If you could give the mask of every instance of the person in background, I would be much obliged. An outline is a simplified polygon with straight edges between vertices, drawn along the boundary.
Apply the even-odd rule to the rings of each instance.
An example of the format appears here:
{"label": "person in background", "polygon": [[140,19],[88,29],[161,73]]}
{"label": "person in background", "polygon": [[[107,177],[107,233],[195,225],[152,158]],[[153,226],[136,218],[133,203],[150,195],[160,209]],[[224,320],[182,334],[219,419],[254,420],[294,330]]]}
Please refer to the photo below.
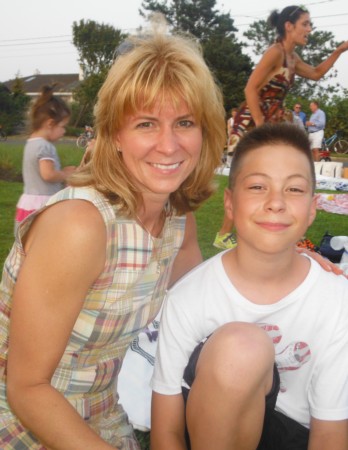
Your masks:
{"label": "person in background", "polygon": [[309,139],[311,146],[314,161],[320,161],[320,151],[322,144],[324,136],[324,131],[326,124],[326,116],[324,112],[319,107],[319,103],[316,101],[312,101],[309,106],[312,113],[309,120],[306,123],[309,135]]}
{"label": "person in background", "polygon": [[227,166],[230,167],[231,165],[233,153],[233,147],[231,144],[231,134],[233,129],[234,121],[237,112],[237,108],[232,108],[231,111],[231,115],[227,122]]}
{"label": "person in background", "polygon": [[126,450],[140,449],[122,405],[118,403],[117,381],[125,353],[133,339],[156,317],[168,286],[202,260],[197,240],[193,211],[212,194],[214,173],[220,164],[222,151],[226,141],[225,116],[221,92],[204,60],[199,46],[194,40],[172,35],[158,28],[142,37],[132,37],[119,47],[116,59],[99,93],[96,108],[96,139],[90,160],[71,177],[68,187],[51,197],[46,206],[25,219],[19,226],[15,243],[6,261],[0,292],[0,447],[7,449],[105,450],[114,448]]}
{"label": "person in background", "polygon": [[292,111],[293,117],[293,123],[297,125],[304,130],[305,130],[306,118],[306,114],[302,111],[302,107],[300,103],[296,103],[293,108],[293,113]]}
{"label": "person in background", "polygon": [[[231,221],[227,220],[222,223],[220,230],[217,233],[213,245],[218,248],[233,248],[236,244],[233,233],[231,234],[230,222]],[[227,166],[230,167],[232,163],[233,151],[234,147],[232,144],[231,139],[234,121],[237,112],[237,108],[231,108],[231,117],[227,121]]]}
{"label": "person in background", "polygon": [[30,115],[31,127],[31,133],[25,145],[23,157],[22,170],[24,187],[24,191],[17,203],[15,221],[15,231],[18,227],[18,224],[24,220],[28,215],[42,207],[52,195],[62,189],[67,179],[75,170],[75,166],[69,166],[62,168],[57,151],[53,143],[60,139],[65,133],[65,128],[68,123],[70,116],[70,109],[61,98],[53,94],[54,86],[44,86],[41,91],[40,95],[34,103],[31,109]]}
{"label": "person in background", "polygon": [[169,292],[163,308],[153,380],[151,450],[169,449],[218,450],[325,450],[329,449],[344,450],[348,449],[348,280],[323,271],[312,258],[298,254],[294,246],[315,218],[316,209],[314,165],[307,134],[290,123],[262,125],[249,132],[239,143],[235,151],[225,198],[226,214],[235,221],[238,243],[236,248],[222,252],[203,263],[181,279]]}
{"label": "person in background", "polygon": [[[344,42],[337,47],[329,57],[315,67],[304,62],[295,50],[297,46],[306,46],[312,27],[309,13],[305,7],[293,5],[286,7],[279,13],[276,9],[270,14],[268,21],[271,26],[276,29],[277,35],[276,42],[268,48],[250,76],[245,89],[245,96],[246,100],[240,107],[235,118],[231,139],[235,145],[249,130],[266,122],[278,122],[286,119],[284,101],[293,83],[295,75],[312,80],[319,80],[328,72],[343,52],[348,51],[348,41]],[[233,222],[223,218],[224,228],[230,230],[230,238],[225,238],[218,248],[231,248],[237,244],[233,232]]]}

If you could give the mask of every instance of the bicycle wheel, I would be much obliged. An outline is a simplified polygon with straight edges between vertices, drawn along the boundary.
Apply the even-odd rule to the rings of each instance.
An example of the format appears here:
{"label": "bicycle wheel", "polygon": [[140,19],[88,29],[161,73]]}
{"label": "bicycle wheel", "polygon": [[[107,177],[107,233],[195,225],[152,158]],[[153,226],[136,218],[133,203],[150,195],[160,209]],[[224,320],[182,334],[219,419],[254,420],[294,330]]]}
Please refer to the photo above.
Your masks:
{"label": "bicycle wheel", "polygon": [[81,148],[85,148],[87,146],[88,142],[88,140],[86,136],[84,135],[80,135],[82,136],[79,136],[76,142],[77,147]]}
{"label": "bicycle wheel", "polygon": [[7,140],[7,136],[5,132],[1,131],[0,134],[0,141],[5,141]]}
{"label": "bicycle wheel", "polygon": [[335,152],[340,154],[344,154],[348,152],[348,141],[344,140],[345,139],[341,139],[337,141],[337,142],[334,146],[334,148]]}

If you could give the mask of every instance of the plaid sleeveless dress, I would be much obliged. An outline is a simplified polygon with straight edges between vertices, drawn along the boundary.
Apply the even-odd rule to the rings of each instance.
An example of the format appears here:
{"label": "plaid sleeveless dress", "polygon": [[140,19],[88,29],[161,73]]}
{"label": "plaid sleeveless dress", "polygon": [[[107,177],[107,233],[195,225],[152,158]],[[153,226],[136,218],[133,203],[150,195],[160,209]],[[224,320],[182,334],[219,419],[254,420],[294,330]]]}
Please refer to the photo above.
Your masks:
{"label": "plaid sleeveless dress", "polygon": [[[118,402],[117,387],[117,379],[127,348],[140,331],[156,317],[162,303],[168,283],[173,261],[181,246],[185,227],[185,217],[170,216],[166,218],[161,238],[154,239],[133,220],[118,215],[117,207],[111,205],[102,195],[92,188],[73,188],[69,187],[54,195],[48,202],[48,206],[64,200],[75,199],[83,199],[92,202],[98,209],[104,220],[107,232],[106,259],[104,271],[90,288],[81,311],[74,326],[67,346],[51,381],[52,386],[62,393],[89,425],[106,441],[116,448],[129,450],[140,449],[126,414]],[[36,450],[44,448],[29,431],[25,429],[11,411],[6,398],[6,366],[8,346],[8,331],[12,292],[24,255],[20,238],[28,229],[33,219],[39,212],[30,216],[20,225],[14,245],[5,262],[2,282],[0,286],[0,448],[22,450],[28,449]]]}

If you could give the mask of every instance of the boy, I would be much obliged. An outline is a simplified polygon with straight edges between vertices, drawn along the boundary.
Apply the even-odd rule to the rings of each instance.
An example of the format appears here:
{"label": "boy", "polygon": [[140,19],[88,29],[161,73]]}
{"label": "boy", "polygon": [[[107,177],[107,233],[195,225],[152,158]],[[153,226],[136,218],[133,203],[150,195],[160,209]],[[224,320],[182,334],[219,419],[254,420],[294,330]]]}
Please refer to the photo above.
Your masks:
{"label": "boy", "polygon": [[158,351],[153,379],[152,422],[152,450],[192,449],[197,450],[305,449],[316,450],[348,450],[348,281],[322,270],[315,261],[296,252],[295,245],[315,218],[315,174],[308,138],[304,132],[292,124],[266,124],[249,132],[237,146],[225,196],[225,210],[236,225],[238,244],[235,249],[223,252],[203,263],[180,280],[170,292],[163,312]]}

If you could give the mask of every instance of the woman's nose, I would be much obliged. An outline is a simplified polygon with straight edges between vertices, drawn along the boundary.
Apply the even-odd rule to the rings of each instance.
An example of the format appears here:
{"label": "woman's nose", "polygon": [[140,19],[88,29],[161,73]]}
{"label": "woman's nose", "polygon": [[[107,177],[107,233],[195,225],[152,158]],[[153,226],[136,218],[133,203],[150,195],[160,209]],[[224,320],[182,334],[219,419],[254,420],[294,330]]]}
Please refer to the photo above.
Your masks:
{"label": "woman's nose", "polygon": [[167,128],[163,129],[161,133],[160,132],[158,138],[157,147],[158,151],[168,154],[174,153],[177,150],[178,146],[178,137],[174,130],[172,128],[166,127]]}

